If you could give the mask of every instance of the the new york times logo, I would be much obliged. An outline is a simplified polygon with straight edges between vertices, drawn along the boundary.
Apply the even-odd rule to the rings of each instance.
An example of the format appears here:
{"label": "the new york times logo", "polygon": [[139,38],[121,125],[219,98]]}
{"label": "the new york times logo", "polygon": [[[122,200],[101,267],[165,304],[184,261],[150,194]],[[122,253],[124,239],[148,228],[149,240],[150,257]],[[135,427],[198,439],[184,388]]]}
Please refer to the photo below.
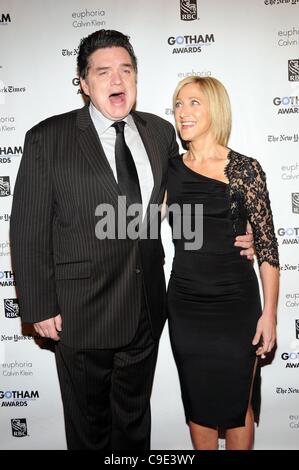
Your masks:
{"label": "the new york times logo", "polygon": [[17,298],[14,298],[10,299],[4,299],[4,305],[5,317],[8,318],[15,318],[19,317],[19,305],[18,300]]}
{"label": "the new york times logo", "polygon": [[299,214],[299,193],[292,193],[292,212],[296,214]]}
{"label": "the new york times logo", "polygon": [[291,81],[299,81],[299,59],[291,59],[293,60],[288,60],[288,80]]}
{"label": "the new york times logo", "polygon": [[11,194],[10,189],[10,180],[9,176],[0,176],[0,197],[3,197],[8,196]]}
{"label": "the new york times logo", "polygon": [[296,339],[299,339],[299,319],[296,319],[295,322],[295,333]]}
{"label": "the new york times logo", "polygon": [[197,0],[180,0],[180,14],[181,20],[185,21],[189,21],[196,20],[197,18]]}
{"label": "the new york times logo", "polygon": [[7,14],[1,13],[0,16],[0,25],[6,25],[11,22],[10,14],[8,12]]}
{"label": "the new york times logo", "polygon": [[27,425],[26,418],[18,418],[14,419],[11,419],[11,425],[12,433],[13,437],[24,437],[28,435],[27,432]]}

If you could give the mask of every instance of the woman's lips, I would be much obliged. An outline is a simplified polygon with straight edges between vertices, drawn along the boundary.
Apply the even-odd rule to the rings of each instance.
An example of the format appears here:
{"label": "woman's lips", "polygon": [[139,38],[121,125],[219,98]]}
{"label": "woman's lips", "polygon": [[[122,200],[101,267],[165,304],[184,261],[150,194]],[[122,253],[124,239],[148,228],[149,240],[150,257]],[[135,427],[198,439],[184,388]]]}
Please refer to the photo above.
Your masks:
{"label": "woman's lips", "polygon": [[182,130],[191,128],[195,126],[195,122],[189,121],[184,121],[186,122],[181,122],[180,125]]}

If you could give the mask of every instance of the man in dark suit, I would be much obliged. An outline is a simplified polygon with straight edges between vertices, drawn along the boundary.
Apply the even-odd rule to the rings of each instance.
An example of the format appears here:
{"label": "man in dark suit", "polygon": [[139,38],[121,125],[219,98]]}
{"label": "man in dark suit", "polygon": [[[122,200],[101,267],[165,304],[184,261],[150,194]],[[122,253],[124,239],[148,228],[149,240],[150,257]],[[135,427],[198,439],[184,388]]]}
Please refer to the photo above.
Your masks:
{"label": "man in dark suit", "polygon": [[[161,243],[158,217],[158,235],[152,238],[121,236],[116,228],[116,237],[99,237],[96,228],[100,207],[113,207],[116,215],[127,206],[119,205],[120,197],[128,195],[132,187],[137,187],[131,203],[142,202],[143,213],[148,215],[150,205],[162,203],[164,193],[168,159],[178,154],[175,132],[171,124],[155,115],[132,111],[136,98],[137,61],[128,37],[117,31],[100,30],[83,39],[79,45],[78,68],[83,92],[90,97],[90,103],[81,109],[49,118],[32,128],[26,135],[24,151],[15,187],[11,223],[12,255],[18,290],[22,320],[33,323],[35,329],[40,335],[57,341],[56,358],[64,408],[68,449],[127,449],[142,450],[150,448],[150,398],[160,336],[165,320],[165,285],[163,269],[163,248]],[[131,175],[127,187],[122,181],[124,168],[119,168],[118,152],[126,151],[129,146]]]}

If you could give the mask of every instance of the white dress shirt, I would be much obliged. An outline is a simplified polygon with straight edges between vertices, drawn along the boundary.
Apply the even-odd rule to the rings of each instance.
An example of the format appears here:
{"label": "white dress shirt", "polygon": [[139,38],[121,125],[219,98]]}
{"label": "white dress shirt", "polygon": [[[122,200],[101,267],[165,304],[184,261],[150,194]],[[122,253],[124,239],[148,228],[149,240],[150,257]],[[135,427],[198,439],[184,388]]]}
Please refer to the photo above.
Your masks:
{"label": "white dress shirt", "polygon": [[[127,122],[124,131],[125,141],[131,152],[136,168],[139,180],[142,200],[143,215],[145,215],[153,188],[154,182],[150,162],[147,153],[132,116],[129,115],[121,121]],[[96,109],[94,105],[91,102],[89,108],[91,118],[98,134],[106,156],[114,175],[116,181],[117,183],[117,175],[115,159],[115,148],[116,132],[112,125],[115,122],[105,117],[100,111]]]}

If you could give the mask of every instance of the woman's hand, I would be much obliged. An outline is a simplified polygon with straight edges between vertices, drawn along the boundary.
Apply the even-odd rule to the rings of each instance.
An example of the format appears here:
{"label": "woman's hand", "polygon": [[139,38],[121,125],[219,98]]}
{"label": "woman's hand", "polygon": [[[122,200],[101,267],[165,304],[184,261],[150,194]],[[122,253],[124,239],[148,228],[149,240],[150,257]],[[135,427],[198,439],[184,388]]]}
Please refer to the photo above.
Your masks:
{"label": "woman's hand", "polygon": [[251,225],[247,221],[246,234],[244,235],[240,235],[235,238],[235,243],[233,244],[237,247],[241,247],[243,250],[239,252],[241,256],[246,256],[248,260],[253,261],[255,252],[253,233]]}
{"label": "woman's hand", "polygon": [[264,358],[266,353],[269,353],[273,348],[275,344],[276,340],[276,324],[275,315],[271,313],[263,311],[263,312],[257,323],[256,332],[252,342],[253,345],[260,343],[260,346],[257,348],[256,355]]}

